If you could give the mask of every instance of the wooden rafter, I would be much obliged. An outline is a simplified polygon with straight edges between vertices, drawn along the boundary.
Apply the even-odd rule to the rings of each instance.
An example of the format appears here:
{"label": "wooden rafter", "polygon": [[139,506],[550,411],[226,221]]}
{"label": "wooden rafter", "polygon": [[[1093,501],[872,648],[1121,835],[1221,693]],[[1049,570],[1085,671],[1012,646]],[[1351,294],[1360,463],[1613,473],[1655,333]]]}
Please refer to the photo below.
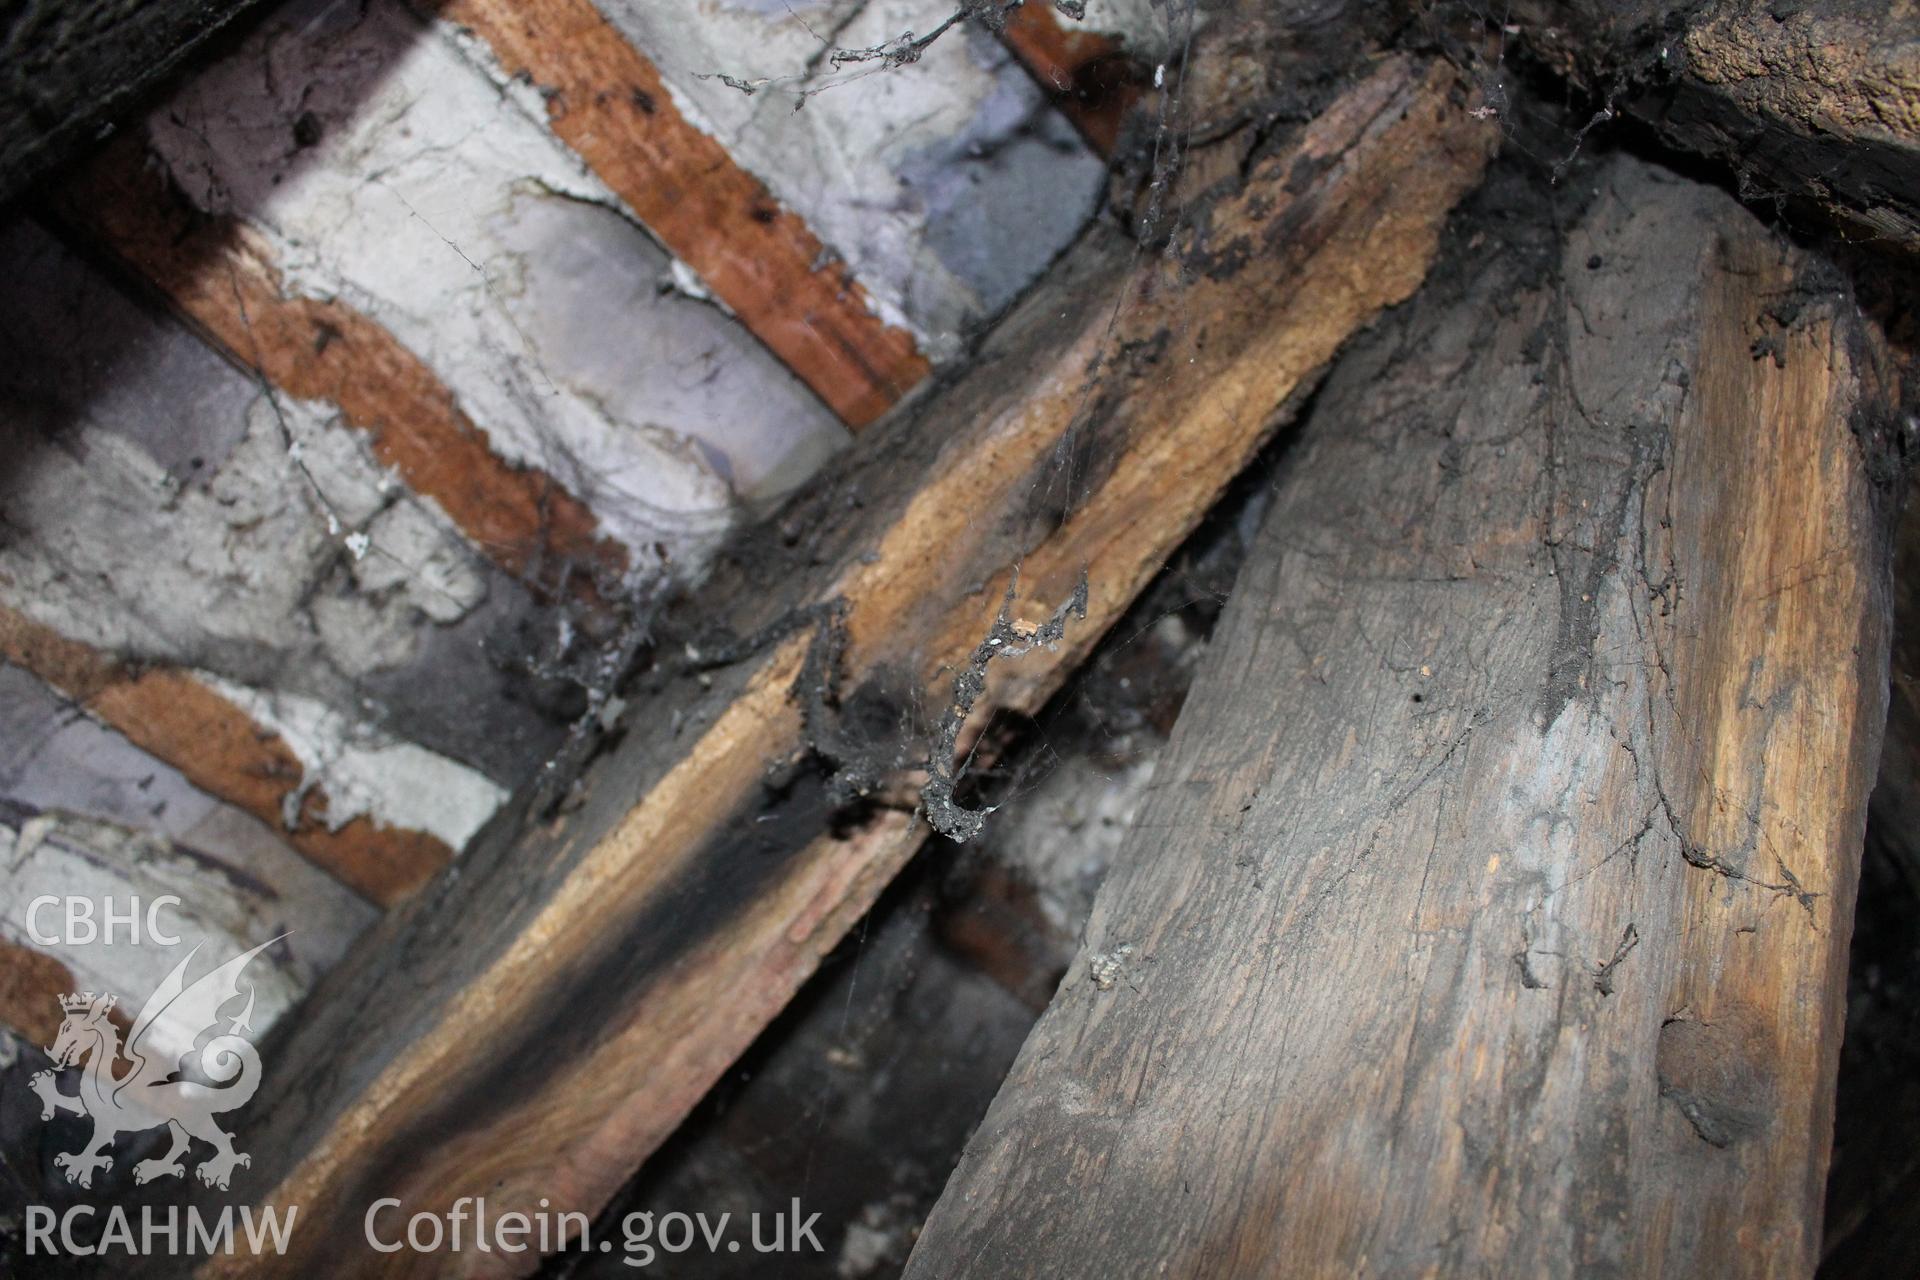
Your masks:
{"label": "wooden rafter", "polygon": [[432,499],[484,555],[540,590],[593,593],[598,574],[618,578],[627,565],[626,548],[599,533],[595,515],[550,475],[503,460],[430,368],[380,324],[341,300],[308,297],[288,289],[269,251],[243,222],[195,211],[146,164],[137,138],[127,138],[101,152],[56,198],[56,215],[115,254],[220,350],[288,395],[335,403],[346,422],[369,433],[375,458],[394,469],[415,492]]}
{"label": "wooden rafter", "polygon": [[[164,667],[135,668],[0,605],[0,658],[35,674],[146,752],[180,770],[195,786],[253,815],[282,835],[302,855],[372,902],[389,907],[413,892],[450,861],[455,851],[430,833],[383,826],[363,814],[335,827],[326,818],[327,797],[323,787],[302,788],[305,771],[300,760],[277,734],[188,671]],[[299,795],[298,824],[285,828],[285,805]]]}
{"label": "wooden rafter", "polygon": [[852,428],[866,427],[922,380],[930,369],[910,333],[878,316],[864,291],[798,216],[775,199],[762,182],[737,164],[720,143],[684,118],[655,66],[586,0],[541,0],[534,4],[497,0],[448,0],[439,12],[484,39],[509,73],[529,76],[545,95],[552,128],[631,209],[668,250],[694,270],[711,293]]}
{"label": "wooden rafter", "polygon": [[1595,204],[1563,238],[1559,211],[1541,206],[1473,236],[1424,293],[1353,350],[1320,393],[1129,840],[1096,902],[1086,940],[917,1242],[908,1277],[1170,1275],[1812,1276],[1816,1263],[1863,825],[1885,711],[1888,617],[1883,483],[1900,451],[1871,330],[1823,270],[1717,189],[1620,157],[1586,181]]}
{"label": "wooden rafter", "polygon": [[[496,1208],[598,1208],[777,1012],[916,847],[923,829],[905,809],[880,808],[849,826],[809,758],[837,759],[856,793],[910,760],[863,760],[854,725],[839,725],[838,706],[906,716],[918,689],[950,691],[956,671],[985,675],[971,724],[994,710],[1035,711],[1130,601],[1350,334],[1419,284],[1450,205],[1478,178],[1494,136],[1450,71],[1386,62],[1216,206],[1182,259],[1140,280],[1130,244],[1097,227],[998,331],[976,367],[934,402],[861,441],[845,467],[786,516],[801,546],[723,564],[704,598],[743,634],[772,627],[731,662],[671,681],[649,697],[649,719],[586,776],[561,811],[528,794],[444,877],[330,976],[276,1056],[288,1065],[257,1101],[259,1155],[242,1195],[301,1206],[301,1227],[286,1258],[213,1261],[213,1274],[435,1271],[443,1260],[340,1252],[372,1195],[401,1195],[412,1210],[437,1208],[482,1191]],[[1016,661],[985,664],[986,634],[1010,646],[1052,617],[1065,631]],[[522,1270],[531,1260],[493,1256],[462,1263]]]}

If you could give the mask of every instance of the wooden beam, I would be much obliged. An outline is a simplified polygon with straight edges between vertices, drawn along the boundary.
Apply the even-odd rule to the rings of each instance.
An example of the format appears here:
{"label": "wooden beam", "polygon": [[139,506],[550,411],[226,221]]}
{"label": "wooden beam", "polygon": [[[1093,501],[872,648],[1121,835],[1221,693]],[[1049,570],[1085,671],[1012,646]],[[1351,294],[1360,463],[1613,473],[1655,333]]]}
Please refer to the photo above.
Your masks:
{"label": "wooden beam", "polygon": [[[287,1257],[212,1261],[210,1274],[436,1274],[528,1269],[531,1257],[377,1255],[356,1245],[371,1200],[397,1195],[414,1213],[484,1192],[491,1211],[600,1207],[783,1005],[912,852],[925,831],[913,813],[875,803],[928,760],[929,742],[960,746],[995,711],[1036,711],[1257,449],[1344,341],[1422,279],[1449,207],[1476,182],[1495,137],[1450,69],[1386,61],[1198,216],[1177,253],[1143,259],[1112,228],[1095,228],[991,337],[975,366],[936,399],[861,439],[843,466],[717,567],[701,604],[736,636],[681,635],[666,646],[695,656],[636,697],[645,717],[555,805],[522,794],[445,876],[330,975],[288,1037],[264,1055],[280,1065],[254,1102],[255,1164],[234,1194],[301,1208]],[[1020,658],[988,663],[997,648],[1023,649],[1048,619],[1064,625]]]}
{"label": "wooden beam", "polygon": [[[370,901],[388,907],[404,899],[450,862],[455,852],[431,833],[382,826],[363,814],[335,827],[327,822],[327,797],[322,786],[300,791],[306,771],[283,739],[189,672],[166,667],[131,667],[83,643],[68,639],[6,606],[0,606],[0,658],[33,673],[148,753],[181,771],[195,786],[259,818],[308,859]],[[299,823],[289,831],[284,820],[288,799],[299,792]]]}
{"label": "wooden beam", "polygon": [[1129,840],[1098,896],[1085,943],[917,1242],[907,1276],[1306,1275],[1811,1275],[1815,1264],[1858,859],[1886,700],[1888,466],[1898,447],[1881,404],[1874,336],[1830,273],[1713,188],[1622,158],[1579,184],[1599,194],[1564,240],[1535,178],[1512,182],[1424,293],[1348,354],[1320,393]]}
{"label": "wooden beam", "polygon": [[627,566],[626,548],[599,533],[596,516],[556,480],[538,470],[516,466],[493,453],[486,432],[470,420],[430,368],[381,325],[341,300],[309,297],[290,291],[263,241],[238,219],[203,215],[148,166],[138,138],[128,137],[106,148],[57,195],[53,208],[62,222],[101,244],[153,287],[213,345],[287,395],[335,403],[348,423],[369,433],[374,454],[417,493],[432,498],[483,554],[540,590],[593,596],[601,579],[617,581]]}
{"label": "wooden beam", "polygon": [[448,0],[439,11],[486,41],[509,74],[528,76],[545,97],[552,126],[669,251],[692,268],[715,297],[852,428],[866,427],[922,380],[930,369],[910,333],[877,316],[865,292],[797,215],[780,204],[761,182],[734,162],[720,143],[682,116],[659,71],[586,0]]}
{"label": "wooden beam", "polygon": [[1517,40],[1593,96],[1595,128],[1627,113],[1649,125],[1671,146],[1706,156],[1730,170],[1748,200],[1786,200],[1820,210],[1848,236],[1910,255],[1920,253],[1920,12],[1905,0],[1798,0],[1787,4],[1732,0],[1692,4],[1658,0],[1621,5],[1608,0],[1516,0],[1503,19]]}

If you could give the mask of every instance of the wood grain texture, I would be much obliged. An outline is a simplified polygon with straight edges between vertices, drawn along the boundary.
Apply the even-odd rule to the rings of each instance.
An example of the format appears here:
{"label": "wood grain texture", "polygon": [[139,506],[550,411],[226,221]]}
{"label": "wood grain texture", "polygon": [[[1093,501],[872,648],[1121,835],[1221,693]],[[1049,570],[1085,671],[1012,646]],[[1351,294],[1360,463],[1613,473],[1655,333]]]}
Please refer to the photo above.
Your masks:
{"label": "wood grain texture", "polygon": [[1601,172],[1592,208],[1562,242],[1544,209],[1531,229],[1480,217],[1478,244],[1347,356],[1322,390],[1128,844],[1100,892],[1085,943],[917,1243],[908,1276],[1807,1276],[1815,1263],[1858,856],[1884,711],[1888,621],[1886,492],[1876,485],[1871,340],[1842,287],[1719,192],[1622,158]]}
{"label": "wood grain texture", "polygon": [[[336,826],[327,820],[328,799],[322,786],[302,788],[305,770],[296,754],[278,735],[189,672],[162,666],[136,667],[57,633],[13,610],[0,605],[0,658],[35,674],[143,750],[181,771],[195,786],[260,819],[309,860],[370,901],[386,907],[400,902],[452,861],[454,850],[429,833],[385,826],[362,814]],[[298,824],[287,827],[285,805],[298,792]]]}
{"label": "wood grain texture", "polygon": [[930,370],[910,332],[880,319],[842,261],[826,249],[799,216],[781,205],[759,180],[735,163],[722,145],[682,115],[658,70],[586,0],[447,0],[437,10],[485,40],[509,74],[528,76],[545,96],[552,128],[740,321],[853,429],[868,425],[922,380]]}
{"label": "wood grain texture", "polygon": [[990,339],[974,368],[934,400],[862,437],[845,464],[719,565],[701,603],[752,645],[687,634],[683,647],[732,655],[660,677],[618,747],[598,758],[561,808],[520,795],[444,877],[331,974],[272,1059],[286,1065],[255,1103],[256,1162],[235,1195],[302,1206],[288,1257],[211,1262],[210,1274],[476,1274],[529,1268],[532,1257],[376,1255],[353,1247],[366,1206],[383,1194],[425,1211],[483,1192],[494,1213],[536,1204],[595,1210],[674,1126],[865,910],[925,832],[909,811],[875,802],[889,789],[912,785],[954,681],[993,624],[1019,565],[1010,617],[1044,620],[1085,581],[1085,610],[1055,647],[991,665],[973,717],[1036,710],[1200,517],[1348,337],[1423,278],[1448,208],[1478,179],[1494,136],[1445,68],[1395,60],[1376,67],[1330,109],[1207,206],[1174,254],[1142,260],[1109,229],[1094,230]]}
{"label": "wood grain texture", "polygon": [[627,563],[626,548],[599,533],[597,517],[550,475],[510,463],[492,451],[486,432],[463,413],[454,396],[423,361],[377,322],[341,300],[305,296],[288,289],[266,246],[242,221],[201,214],[147,165],[139,139],[129,137],[104,149],[55,199],[59,220],[100,244],[161,294],[194,328],[241,367],[249,368],[288,395],[335,403],[346,422],[370,434],[373,453],[420,495],[432,498],[484,555],[541,591],[593,596],[599,577],[617,581]]}
{"label": "wood grain texture", "polygon": [[1504,15],[1507,29],[1614,113],[1630,113],[1655,129],[1666,143],[1725,165],[1749,198],[1784,196],[1824,212],[1846,236],[1909,255],[1920,252],[1920,6],[1909,0],[1556,0],[1518,0]]}

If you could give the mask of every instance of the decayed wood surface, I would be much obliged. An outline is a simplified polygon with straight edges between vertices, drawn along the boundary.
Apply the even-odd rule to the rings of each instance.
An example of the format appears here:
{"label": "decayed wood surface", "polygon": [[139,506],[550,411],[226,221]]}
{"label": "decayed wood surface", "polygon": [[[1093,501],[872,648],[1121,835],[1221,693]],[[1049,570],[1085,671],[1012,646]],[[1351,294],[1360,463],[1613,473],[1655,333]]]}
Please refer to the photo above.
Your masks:
{"label": "decayed wood surface", "polygon": [[634,212],[669,251],[686,263],[729,310],[852,428],[865,427],[920,382],[930,369],[910,333],[875,314],[864,291],[798,216],[783,206],[715,140],[683,117],[655,67],[586,0],[446,0],[435,7],[448,20],[467,26],[488,43],[509,73],[527,75],[545,94],[552,128]]}
{"label": "decayed wood surface", "polygon": [[[402,900],[452,860],[454,850],[430,833],[383,826],[364,814],[334,827],[326,819],[327,797],[322,787],[302,787],[307,770],[283,739],[189,672],[162,666],[136,667],[61,635],[15,611],[0,605],[0,658],[35,674],[142,749],[180,769],[194,785],[259,818],[308,859],[369,900],[388,907]],[[298,794],[297,824],[287,827],[286,805]]]}
{"label": "decayed wood surface", "polygon": [[1718,192],[1622,159],[1591,180],[1599,194],[1561,245],[1544,210],[1532,231],[1482,216],[1480,245],[1343,360],[1321,393],[1124,854],[1100,893],[1085,943],[919,1239],[908,1276],[1809,1275],[1817,1246],[1858,857],[1885,706],[1888,594],[1875,352],[1841,285]]}
{"label": "decayed wood surface", "polygon": [[415,493],[432,498],[484,555],[536,587],[593,594],[599,577],[617,581],[628,561],[624,546],[599,534],[595,515],[552,476],[511,464],[492,451],[486,432],[469,419],[437,375],[381,325],[341,300],[310,297],[288,289],[270,253],[240,220],[202,215],[148,167],[137,137],[107,146],[57,195],[54,208],[64,222],[97,241],[153,287],[217,348],[288,395],[334,403],[348,423],[369,433],[375,458],[394,469]]}
{"label": "decayed wood surface", "polygon": [[1920,8],[1910,0],[1716,0],[1682,4],[1672,0],[1518,0],[1504,15],[1507,30],[1589,91],[1602,109],[1638,116],[1672,145],[1710,157],[1735,171],[1742,190],[1759,199],[1784,194],[1819,206],[1851,235],[1911,253],[1920,252]]}
{"label": "decayed wood surface", "polygon": [[558,805],[521,795],[444,875],[332,974],[270,1058],[281,1066],[253,1105],[254,1165],[233,1194],[301,1207],[286,1259],[212,1261],[213,1274],[525,1270],[531,1257],[375,1255],[358,1247],[366,1205],[386,1194],[424,1211],[484,1193],[490,1210],[597,1207],[673,1127],[857,919],[922,836],[910,813],[858,799],[919,765],[955,678],[994,626],[1017,561],[1019,582],[997,634],[1016,637],[1083,594],[1058,643],[991,666],[972,715],[1036,709],[1140,588],[1348,336],[1423,278],[1447,210],[1477,179],[1495,135],[1446,68],[1395,60],[1379,65],[1285,148],[1250,166],[1243,190],[1221,193],[1168,258],[1139,254],[1108,228],[1095,229],[990,339],[973,369],[933,400],[862,438],[845,464],[719,570],[701,601],[754,643],[669,633],[662,646],[701,661],[638,698],[643,713]]}

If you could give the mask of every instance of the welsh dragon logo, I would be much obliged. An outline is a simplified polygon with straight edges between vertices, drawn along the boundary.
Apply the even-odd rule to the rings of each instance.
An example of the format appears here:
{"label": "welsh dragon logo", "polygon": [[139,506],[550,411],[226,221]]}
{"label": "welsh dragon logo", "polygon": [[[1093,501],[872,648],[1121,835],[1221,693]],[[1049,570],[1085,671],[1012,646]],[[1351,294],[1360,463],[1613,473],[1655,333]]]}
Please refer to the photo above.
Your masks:
{"label": "welsh dragon logo", "polygon": [[[173,1144],[163,1156],[138,1162],[133,1171],[136,1184],[183,1173],[191,1138],[197,1138],[213,1146],[215,1154],[199,1163],[196,1174],[206,1185],[227,1189],[234,1168],[250,1164],[250,1156],[235,1150],[232,1137],[215,1123],[214,1115],[241,1107],[253,1097],[260,1079],[261,1063],[253,1044],[239,1033],[250,1028],[255,993],[249,984],[244,1007],[223,1032],[201,1042],[207,1031],[218,1031],[221,1008],[240,994],[238,980],[246,965],[278,937],[240,955],[188,985],[184,975],[200,947],[196,946],[168,975],[140,1009],[123,1051],[117,1026],[109,1019],[115,996],[89,992],[60,997],[66,1015],[50,1052],[55,1069],[36,1072],[30,1085],[41,1099],[43,1121],[63,1110],[93,1119],[92,1136],[80,1150],[56,1155],[54,1162],[71,1182],[90,1188],[94,1171],[113,1165],[108,1150],[122,1132],[137,1132],[166,1124]],[[179,1078],[183,1053],[165,1054],[154,1047],[154,1026],[163,1016],[172,1027],[192,1030],[199,1071],[211,1084]],[[79,1063],[87,1059],[76,1094],[59,1093],[56,1071]]]}

